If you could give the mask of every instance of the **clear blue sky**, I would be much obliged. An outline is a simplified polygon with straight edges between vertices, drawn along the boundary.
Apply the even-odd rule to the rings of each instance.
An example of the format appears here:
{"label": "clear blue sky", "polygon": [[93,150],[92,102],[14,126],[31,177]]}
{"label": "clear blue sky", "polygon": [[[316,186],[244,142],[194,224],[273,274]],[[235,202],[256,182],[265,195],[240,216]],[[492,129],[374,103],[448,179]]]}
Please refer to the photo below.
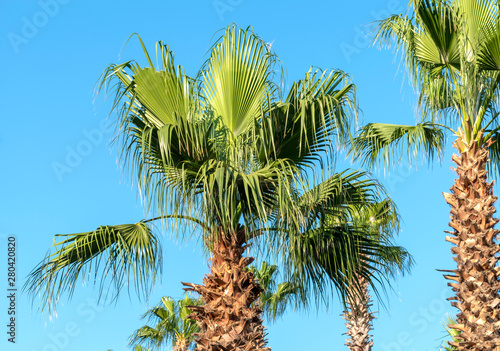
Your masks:
{"label": "clear blue sky", "polygon": [[[311,65],[323,68],[339,68],[351,74],[359,90],[359,100],[365,122],[378,121],[412,124],[415,120],[415,94],[398,72],[399,63],[390,52],[373,49],[362,33],[364,25],[406,8],[407,0],[315,1],[210,0],[198,1],[58,0],[24,1],[5,0],[0,2],[0,45],[2,114],[0,132],[0,155],[3,170],[0,174],[0,296],[7,294],[6,237],[15,234],[18,245],[18,288],[22,285],[28,273],[43,257],[50,245],[54,234],[89,231],[103,224],[130,223],[141,219],[144,213],[136,191],[123,177],[116,163],[116,151],[108,145],[113,133],[100,125],[109,112],[108,104],[93,104],[93,87],[106,65],[142,56],[136,43],[130,44],[119,58],[122,47],[131,33],[138,32],[151,50],[158,39],[166,42],[176,54],[176,62],[183,65],[189,73],[195,73],[204,60],[215,32],[233,22],[245,27],[251,24],[260,36],[272,44],[288,71],[289,82],[301,78]],[[451,292],[437,269],[453,269],[450,247],[444,240],[449,214],[441,193],[448,190],[453,181],[449,148],[444,161],[409,169],[407,164],[396,168],[390,175],[379,174],[400,209],[404,222],[398,243],[408,248],[417,261],[412,276],[400,277],[386,300],[387,310],[375,303],[380,312],[375,323],[375,351],[436,350],[444,333],[441,321],[454,310],[445,299]],[[88,286],[79,289],[72,300],[64,299],[53,322],[40,315],[25,296],[18,297],[18,332],[15,346],[7,342],[7,298],[0,298],[0,349],[23,351],[75,351],[126,350],[127,337],[140,325],[139,317],[148,306],[133,296],[123,295],[117,304],[95,305],[97,289]],[[274,351],[320,349],[345,350],[340,306],[335,300],[328,311],[290,312],[281,320],[268,328],[270,345]],[[164,262],[162,283],[156,287],[150,301],[155,304],[162,295],[182,296],[180,281],[199,282],[208,270],[206,262],[194,242],[176,243],[168,233],[164,233]],[[336,165],[339,171],[351,165],[342,161]],[[96,131],[102,131],[102,138],[88,137]],[[55,169],[58,164],[66,164],[65,172]]]}

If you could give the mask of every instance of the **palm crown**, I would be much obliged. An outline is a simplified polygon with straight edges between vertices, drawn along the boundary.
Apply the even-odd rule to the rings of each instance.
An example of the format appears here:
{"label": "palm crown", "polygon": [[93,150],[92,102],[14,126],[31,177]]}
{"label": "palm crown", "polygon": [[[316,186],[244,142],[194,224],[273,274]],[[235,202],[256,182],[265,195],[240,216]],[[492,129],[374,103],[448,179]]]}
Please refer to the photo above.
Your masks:
{"label": "palm crown", "polygon": [[354,106],[353,97],[354,85],[346,84],[347,76],[339,71],[324,72],[310,71],[303,80],[295,83],[284,101],[277,99],[281,94],[274,79],[277,59],[268,46],[249,30],[243,31],[232,26],[213,48],[209,58],[195,80],[186,76],[182,68],[175,66],[173,53],[160,43],[162,70],[157,72],[154,66],[143,68],[132,62],[110,67],[104,77],[104,82],[118,78],[121,92],[116,96],[127,99],[121,110],[120,116],[125,157],[135,168],[147,204],[165,214],[189,215],[203,221],[208,235],[216,235],[217,230],[235,232],[241,224],[249,230],[278,225],[284,227],[285,221],[276,219],[286,218],[288,222],[302,227],[305,219],[298,205],[299,190],[303,182],[301,170],[319,158],[327,149],[334,135],[340,142],[347,137]]}
{"label": "palm crown", "polygon": [[[375,123],[365,126],[354,144],[357,152],[366,162],[373,164],[380,162],[389,165],[402,156],[399,151],[407,150],[410,160],[416,158],[421,150],[426,156],[441,155],[444,147],[444,131],[449,128],[467,145],[471,145],[472,141],[478,141],[480,145],[491,145],[498,137],[498,100],[500,72],[500,37],[499,22],[500,16],[496,2],[476,0],[411,0],[414,11],[409,15],[394,15],[378,23],[375,40],[382,46],[396,45],[396,49],[401,51],[409,77],[420,92],[419,105],[422,112],[422,121],[415,126],[382,124]],[[496,142],[490,149],[492,158],[491,170],[495,172],[498,166],[499,149]]]}

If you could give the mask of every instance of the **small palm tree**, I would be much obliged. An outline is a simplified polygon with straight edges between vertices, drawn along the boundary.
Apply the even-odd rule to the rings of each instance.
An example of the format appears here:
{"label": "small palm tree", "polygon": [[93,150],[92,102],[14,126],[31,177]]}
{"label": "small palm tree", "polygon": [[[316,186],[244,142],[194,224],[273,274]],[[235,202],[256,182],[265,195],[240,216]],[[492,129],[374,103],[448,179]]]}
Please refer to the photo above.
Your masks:
{"label": "small palm tree", "polygon": [[500,285],[496,254],[500,249],[495,241],[499,231],[493,227],[499,221],[494,218],[496,198],[493,194],[493,184],[487,181],[487,170],[492,174],[497,173],[500,157],[499,95],[500,91],[500,15],[498,1],[484,0],[411,0],[411,9],[407,15],[394,15],[378,23],[376,41],[382,46],[395,44],[402,54],[409,76],[419,92],[419,106],[421,113],[421,123],[414,126],[373,123],[362,128],[354,144],[357,156],[373,166],[380,163],[390,167],[406,151],[410,160],[415,159],[420,151],[426,156],[441,155],[445,146],[444,134],[449,129],[455,136],[454,146],[459,152],[452,156],[458,177],[451,188],[451,193],[444,193],[445,200],[451,207],[450,235],[445,240],[455,245],[452,250],[458,269],[449,271],[445,276],[456,295],[451,305],[458,308],[457,323],[449,326],[461,332],[457,338],[461,341],[451,344],[459,350],[495,350],[500,347]]}
{"label": "small palm tree", "polygon": [[147,311],[141,318],[146,319],[148,324],[153,324],[153,326],[145,325],[134,332],[130,339],[130,345],[146,346],[150,351],[160,350],[165,347],[168,342],[172,342],[172,351],[187,351],[193,344],[195,333],[199,332],[199,327],[194,320],[188,319],[188,316],[193,312],[186,306],[200,306],[201,300],[191,298],[186,294],[184,299],[176,301],[170,297],[166,296],[162,298],[159,305]]}

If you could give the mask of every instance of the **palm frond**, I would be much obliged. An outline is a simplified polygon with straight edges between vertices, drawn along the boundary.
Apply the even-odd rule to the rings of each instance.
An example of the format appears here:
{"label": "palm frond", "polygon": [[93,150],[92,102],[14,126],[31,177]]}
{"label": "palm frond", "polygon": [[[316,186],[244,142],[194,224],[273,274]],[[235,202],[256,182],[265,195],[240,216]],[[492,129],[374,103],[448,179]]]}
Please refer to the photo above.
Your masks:
{"label": "palm frond", "polygon": [[201,85],[206,107],[214,113],[216,117],[220,117],[223,124],[235,137],[241,134],[254,124],[255,120],[261,116],[266,102],[276,98],[277,87],[273,81],[273,77],[277,61],[277,57],[272,51],[269,45],[256,35],[249,26],[246,30],[242,30],[233,24],[226,29],[225,33],[212,47],[209,58],[198,74],[201,80]]}
{"label": "palm frond", "polygon": [[311,69],[306,74],[304,79],[294,82],[284,102],[274,105],[262,120],[259,144],[259,157],[263,163],[279,159],[288,159],[298,165],[307,165],[311,166],[316,162],[321,162],[321,157],[330,154],[334,147],[341,147],[351,136],[351,130],[357,117],[356,87],[352,84],[348,75],[338,70],[330,70],[324,71]]}
{"label": "palm frond", "polygon": [[[171,207],[178,213],[183,213],[183,208],[190,208],[192,196],[185,196],[195,191],[192,187],[194,178],[202,162],[210,156],[213,148],[208,141],[213,133],[213,123],[206,124],[200,121],[200,97],[196,80],[185,74],[183,67],[174,65],[174,54],[163,42],[158,42],[156,49],[160,63],[159,68],[155,67],[140,37],[138,37],[150,67],[141,68],[137,63],[131,61],[118,65],[110,65],[103,74],[98,90],[114,94],[115,98],[111,112],[116,111],[118,116],[118,135],[116,139],[121,145],[121,159],[124,166],[128,166],[136,177],[148,212]],[[174,195],[180,193],[186,199],[180,203]],[[182,162],[185,167],[176,167]]]}
{"label": "palm frond", "polygon": [[394,245],[393,241],[399,232],[400,228],[400,218],[395,204],[389,197],[378,202],[366,205],[355,212],[351,222],[356,225],[361,229],[365,230],[365,234],[373,240],[377,241],[382,245],[377,257],[366,257],[365,260],[371,260],[372,264],[376,265],[385,276],[394,278],[399,274],[403,275],[410,272],[414,262],[413,258],[405,248]]}
{"label": "palm frond", "polygon": [[379,201],[364,206],[360,208],[354,217],[356,222],[365,226],[369,226],[371,229],[368,234],[380,237],[382,241],[386,238],[391,238],[394,234],[399,232],[400,228],[400,217],[395,203],[390,198],[386,198]]}
{"label": "palm frond", "polygon": [[494,1],[484,0],[457,0],[455,6],[460,23],[460,27],[462,35],[466,36],[468,42],[467,44],[472,52],[479,52],[483,43],[496,34],[496,28],[498,24],[498,3]]}
{"label": "palm frond", "polygon": [[154,349],[159,350],[163,344],[164,340],[164,335],[162,331],[158,329],[145,325],[138,329],[134,334],[131,343],[133,342],[135,347],[136,346],[144,347],[138,344],[146,345],[148,350],[152,350]]}
{"label": "palm frond", "polygon": [[260,307],[263,309],[265,317],[270,321],[274,322],[283,315],[288,307],[294,302],[297,306],[300,300],[304,300],[304,293],[303,288],[298,282],[292,281],[285,281],[278,284],[278,266],[274,265],[271,265],[264,261],[258,270],[255,266],[250,266],[249,270],[253,272],[255,276],[255,279],[259,281],[259,285],[265,290],[260,296],[258,301]]}
{"label": "palm frond", "polygon": [[351,220],[359,208],[377,201],[378,193],[382,189],[377,182],[367,177],[367,173],[352,171],[333,175],[304,193],[299,199],[298,203],[307,222],[299,229],[292,227],[276,236],[274,245],[283,248],[281,253],[284,261],[284,272],[286,281],[297,281],[301,283],[304,291],[311,290],[318,292],[315,297],[319,301],[323,292],[328,297],[330,288],[334,287],[344,300],[347,291],[348,281],[354,277],[361,263],[360,254],[364,244],[371,243],[370,239],[356,227],[351,225]]}
{"label": "palm frond", "polygon": [[442,157],[445,149],[445,135],[441,126],[430,122],[423,122],[414,126],[373,123],[368,124],[359,131],[352,144],[351,152],[353,155],[354,159],[359,159],[364,165],[372,167],[379,165],[389,168],[398,162],[401,161],[405,153],[410,164],[417,161],[420,154],[431,161],[435,156]]}
{"label": "palm frond", "polygon": [[330,286],[334,288],[342,300],[346,302],[347,294],[354,292],[361,292],[360,286],[356,286],[358,277],[363,277],[370,283],[378,297],[377,285],[384,289],[392,276],[409,271],[413,262],[411,255],[404,248],[393,245],[392,240],[399,229],[399,217],[394,203],[388,199],[382,186],[365,172],[353,171],[333,175],[304,193],[298,200],[308,222],[299,233],[292,228],[281,235],[281,241],[276,244],[284,248],[282,254],[285,261],[286,281],[299,281],[301,291],[316,291],[316,303],[330,294]]}
{"label": "palm frond", "polygon": [[498,24],[493,33],[489,34],[483,43],[483,47],[479,49],[478,56],[478,62],[481,69],[488,71],[500,71],[500,24]]}
{"label": "palm frond", "polygon": [[145,223],[140,223],[109,226],[102,226],[91,232],[55,236],[63,239],[53,244],[54,252],[48,254],[44,260],[31,272],[23,288],[34,296],[39,295],[41,300],[40,305],[42,310],[47,309],[50,314],[56,311],[56,306],[63,292],[68,292],[70,299],[80,278],[84,284],[88,281],[94,284],[99,284],[99,296],[111,294],[113,298],[117,297],[124,286],[133,286],[139,294],[147,296],[157,277],[161,272],[162,257],[160,244],[157,238]]}
{"label": "palm frond", "polygon": [[378,255],[374,258],[373,265],[379,267],[379,271],[387,278],[395,278],[399,275],[403,275],[410,272],[414,264],[414,260],[410,253],[404,247],[392,245],[392,242],[386,240],[381,242],[384,246],[378,251]]}
{"label": "palm frond", "polygon": [[[448,315],[446,321],[442,323],[445,328],[448,337],[449,336],[451,340],[448,341],[460,342],[462,340],[460,340],[456,338],[459,334],[460,336],[460,331],[455,329],[450,328],[449,325],[451,325],[456,324],[456,320],[455,320],[449,316]],[[446,342],[440,346],[440,350],[441,348],[447,351],[456,351],[455,347],[450,345]]]}
{"label": "palm frond", "polygon": [[126,124],[129,119],[129,112],[136,116],[141,116],[145,123],[154,126],[158,129],[167,124],[175,124],[179,117],[187,118],[192,116],[193,111],[199,106],[198,96],[196,92],[196,83],[193,79],[186,75],[183,67],[174,65],[174,52],[162,42],[157,42],[156,51],[159,56],[156,60],[161,63],[156,68],[140,36],[136,35],[141,44],[145,56],[150,66],[142,68],[135,61],[128,61],[119,65],[113,64],[107,67],[101,76],[97,91],[97,95],[102,92],[106,94],[112,93],[115,97],[111,112],[117,111],[121,124]]}
{"label": "palm frond", "polygon": [[453,10],[448,1],[441,1],[422,0],[418,1],[414,1],[415,5],[416,30],[414,35],[415,43],[415,54],[416,58],[420,64],[430,64],[435,73],[446,67],[458,67],[460,64],[460,56],[457,35],[455,29],[455,20]]}
{"label": "palm frond", "polygon": [[[288,270],[292,271],[294,276],[310,291],[315,291],[315,301],[327,301],[330,296],[330,289],[334,287],[340,298],[345,301],[349,281],[355,280],[355,273],[363,271],[359,257],[361,251],[366,253],[371,246],[368,239],[360,232],[356,232],[354,228],[348,228],[344,225],[324,227],[312,228],[299,235],[290,235],[289,254],[285,263]],[[368,277],[368,272],[365,268],[364,273]]]}
{"label": "palm frond", "polygon": [[286,310],[292,303],[292,301],[297,301],[297,297],[299,296],[299,299],[303,299],[299,295],[301,290],[299,289],[301,288],[299,284],[292,282],[284,282],[278,284],[275,289],[272,293],[263,293],[263,296],[261,297],[262,305],[265,315],[267,319],[274,322],[278,318],[282,317]]}
{"label": "palm frond", "polygon": [[317,214],[324,214],[325,210],[329,210],[333,211],[337,214],[341,214],[351,209],[367,206],[375,202],[379,195],[384,193],[384,188],[379,184],[377,180],[371,177],[366,171],[346,170],[339,173],[335,173],[317,185],[312,187],[300,196],[299,203],[302,211],[306,212],[309,219],[315,219]]}

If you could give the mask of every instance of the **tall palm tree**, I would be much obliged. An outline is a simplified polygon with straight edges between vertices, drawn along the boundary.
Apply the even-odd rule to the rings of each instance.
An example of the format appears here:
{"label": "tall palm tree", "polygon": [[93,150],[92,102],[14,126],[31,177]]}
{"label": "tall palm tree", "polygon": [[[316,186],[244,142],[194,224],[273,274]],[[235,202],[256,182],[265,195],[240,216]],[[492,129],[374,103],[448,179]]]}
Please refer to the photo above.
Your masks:
{"label": "tall palm tree", "polygon": [[[411,255],[403,248],[392,244],[393,236],[399,232],[399,219],[394,204],[388,198],[385,201],[361,208],[355,219],[359,225],[363,225],[366,230],[366,234],[386,247],[386,254],[375,258],[379,260],[384,260],[380,264],[384,269],[388,275],[393,277],[398,273],[403,274],[411,269],[413,262]],[[373,339],[370,333],[373,327],[374,312],[371,311],[372,301],[369,291],[369,281],[365,278],[360,276],[355,280],[361,289],[362,294],[356,294],[354,290],[348,296],[347,303],[347,307],[343,314],[343,318],[346,320],[347,334],[349,337],[345,345],[352,351],[370,351],[373,346]],[[371,260],[371,257],[365,255],[364,259]]]}
{"label": "tall palm tree", "polygon": [[394,44],[401,53],[411,80],[418,89],[421,123],[414,126],[402,125],[370,124],[362,128],[354,145],[357,155],[368,163],[389,165],[406,151],[411,160],[421,151],[428,156],[442,154],[444,147],[444,131],[451,130],[456,138],[453,145],[459,152],[451,157],[456,166],[457,178],[449,193],[443,194],[447,203],[451,206],[450,235],[445,239],[456,246],[451,249],[458,268],[445,275],[456,296],[452,305],[458,308],[457,323],[449,327],[461,331],[460,342],[450,343],[459,350],[492,350],[500,347],[500,297],[498,293],[500,286],[496,254],[500,249],[495,242],[498,232],[494,227],[498,220],[493,217],[495,210],[493,205],[497,198],[493,194],[493,184],[487,181],[487,171],[493,174],[497,172],[500,153],[498,116],[500,72],[500,22],[498,2],[489,0],[414,0],[408,15],[395,15],[379,22],[376,40],[382,47]]}
{"label": "tall palm tree", "polygon": [[[153,217],[134,224],[102,226],[92,232],[69,235],[55,245],[56,251],[35,268],[26,284],[28,290],[41,296],[43,306],[52,311],[63,291],[73,292],[79,277],[102,274],[101,292],[109,282],[118,294],[129,279],[139,292],[147,291],[161,267],[161,251],[153,225],[158,220],[178,234],[199,234],[210,257],[210,273],[203,278],[203,284],[183,283],[189,289],[201,295],[204,305],[189,307],[194,311],[191,316],[201,327],[195,350],[267,350],[260,306],[254,304],[263,290],[247,267],[254,259],[243,254],[250,243],[282,259],[288,272],[318,291],[329,291],[332,283],[342,297],[355,273],[371,278],[372,266],[360,263],[359,252],[375,257],[384,249],[354,226],[338,225],[335,235],[321,228],[325,214],[346,217],[345,206],[355,207],[377,202],[382,188],[364,172],[352,171],[337,173],[325,168],[309,181],[315,167],[334,158],[334,146],[343,145],[349,137],[356,110],[355,88],[346,74],[338,70],[309,70],[304,78],[293,83],[287,94],[283,90],[282,68],[272,48],[249,29],[243,30],[231,24],[211,49],[208,58],[195,78],[188,76],[182,67],[174,65],[174,53],[162,42],[157,43],[157,67],[140,39],[149,66],[141,67],[135,60],[111,66],[104,72],[100,90],[111,90],[115,97],[113,109],[118,115],[118,139],[121,144],[122,159],[136,177],[146,209]],[[194,224],[180,226],[180,221]]]}

